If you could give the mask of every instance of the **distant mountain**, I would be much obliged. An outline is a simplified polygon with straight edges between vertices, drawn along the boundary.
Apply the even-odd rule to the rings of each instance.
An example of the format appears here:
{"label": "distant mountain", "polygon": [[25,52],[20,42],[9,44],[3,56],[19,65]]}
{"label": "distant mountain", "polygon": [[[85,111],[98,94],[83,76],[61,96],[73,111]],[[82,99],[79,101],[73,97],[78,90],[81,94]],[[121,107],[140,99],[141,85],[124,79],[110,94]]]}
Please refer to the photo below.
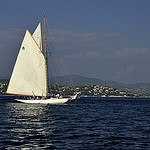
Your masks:
{"label": "distant mountain", "polygon": [[122,84],[124,85],[123,88],[127,91],[129,91],[139,93],[149,93],[150,95],[150,83],[137,83],[133,84]]}
{"label": "distant mountain", "polygon": [[77,86],[82,85],[95,85],[110,86],[115,85],[122,86],[119,84],[122,84],[117,82],[111,81],[105,81],[98,79],[94,78],[90,78],[77,75],[69,75],[67,76],[59,76],[51,78],[50,80],[52,84],[57,83],[61,85],[68,85],[68,81],[69,82],[74,85],[76,86],[77,84]]}
{"label": "distant mountain", "polygon": [[[59,76],[51,78],[50,79],[50,84],[67,85],[72,86],[89,85],[98,85],[111,87],[127,91],[139,93],[150,93],[150,83],[141,83],[129,84],[125,84],[113,81],[106,81],[94,78],[85,77],[77,75],[69,75],[65,76]],[[4,82],[7,81],[7,83],[9,79],[8,77],[4,77],[0,76],[0,82]]]}
{"label": "distant mountain", "polygon": [[77,75],[70,75],[66,76],[60,76],[54,77],[50,79],[51,84],[53,84],[57,83],[59,85],[69,85],[70,82],[72,86],[73,85],[75,86],[84,85],[98,85],[111,87],[119,89],[128,91],[132,92],[149,93],[150,93],[150,83],[143,83],[129,84],[125,84],[113,81],[106,81],[94,78],[90,78]]}

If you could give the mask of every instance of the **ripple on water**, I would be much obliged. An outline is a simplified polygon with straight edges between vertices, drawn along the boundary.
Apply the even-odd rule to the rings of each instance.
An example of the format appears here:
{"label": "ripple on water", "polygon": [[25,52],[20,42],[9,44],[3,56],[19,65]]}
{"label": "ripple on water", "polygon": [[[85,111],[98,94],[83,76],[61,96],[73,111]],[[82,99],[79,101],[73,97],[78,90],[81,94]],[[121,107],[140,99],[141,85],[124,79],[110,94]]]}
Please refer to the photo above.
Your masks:
{"label": "ripple on water", "polygon": [[150,100],[136,100],[136,102],[132,100],[117,100],[79,99],[81,101],[71,102],[66,105],[53,105],[27,104],[17,103],[6,101],[1,100],[0,119],[0,149],[68,149],[133,149],[150,149],[150,143],[149,141],[150,137],[150,124],[149,120],[150,112]]}

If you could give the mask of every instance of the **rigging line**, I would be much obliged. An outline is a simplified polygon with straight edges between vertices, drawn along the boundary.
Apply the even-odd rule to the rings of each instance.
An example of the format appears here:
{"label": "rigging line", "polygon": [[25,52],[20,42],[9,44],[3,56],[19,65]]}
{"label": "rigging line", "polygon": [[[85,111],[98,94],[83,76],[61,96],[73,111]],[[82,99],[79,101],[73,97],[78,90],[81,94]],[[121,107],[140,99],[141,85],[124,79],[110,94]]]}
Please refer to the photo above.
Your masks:
{"label": "rigging line", "polygon": [[45,55],[46,69],[46,96],[48,96],[48,75],[47,62],[47,46],[46,33],[46,28],[45,19],[45,15],[44,17],[44,36],[45,50]]}
{"label": "rigging line", "polygon": [[[55,52],[53,56],[54,56],[54,61],[57,66],[61,72],[62,73],[63,73],[63,69],[62,69],[60,64],[59,61],[58,62],[55,58]],[[69,81],[66,77],[65,75],[64,77],[68,85],[71,86],[71,85]]]}
{"label": "rigging line", "polygon": [[[59,62],[58,60],[59,67],[60,65],[60,68],[62,63],[62,68],[61,68],[63,73],[64,73],[66,80],[68,80],[73,87],[73,82],[70,80],[68,74],[69,76],[69,72],[65,64],[64,63],[64,62],[61,55],[57,49],[56,50],[57,54],[60,60]],[[65,74],[66,74],[66,75],[65,76]]]}
{"label": "rigging line", "polygon": [[[56,83],[57,88],[58,86],[59,93],[62,93],[59,91],[61,91],[58,85],[58,83],[54,75],[54,83]],[[54,72],[54,70],[51,62],[50,64],[51,72],[52,76]],[[50,62],[50,57],[48,57],[49,61]]]}
{"label": "rigging line", "polygon": [[[60,69],[61,73],[65,75],[65,76],[64,77],[66,81],[67,81],[69,85],[73,85],[72,84],[67,75],[64,74],[66,74],[66,73],[62,67],[61,66],[61,62],[56,60],[57,59],[54,59],[56,63],[59,68],[59,71]],[[54,57],[56,55],[54,52]]]}
{"label": "rigging line", "polygon": [[[66,76],[65,74],[64,77],[68,85],[71,86],[70,82]],[[58,62],[57,64],[57,61],[55,61],[57,66],[58,66],[60,71],[63,73],[63,71],[60,66]]]}
{"label": "rigging line", "polygon": [[[58,56],[60,60],[61,61],[57,61],[59,66],[61,67],[59,68],[63,71],[62,72],[65,76],[64,76],[67,81],[70,82],[71,87],[73,85],[68,76],[69,73],[68,72],[65,65],[64,64],[64,63],[60,54],[58,51],[59,50],[56,51]],[[61,66],[62,63],[62,68]],[[65,74],[66,74],[67,75],[65,75]]]}
{"label": "rigging line", "polygon": [[[51,75],[50,76],[54,78],[54,82],[56,83],[56,87],[58,88],[59,93],[62,93],[59,91],[61,91],[57,80],[56,79],[55,74],[54,76],[55,71],[54,70],[56,69],[53,68],[52,61],[50,60],[53,60],[49,58],[54,56],[50,54],[53,52],[50,52],[49,47],[49,45],[47,45],[48,47],[47,46],[48,50],[48,54],[52,56],[50,56],[48,57],[48,61],[50,65],[49,64],[51,71],[50,70]],[[51,88],[51,86],[49,87]],[[54,58],[54,60],[55,60],[55,59]],[[53,89],[51,89],[51,90],[52,90]]]}
{"label": "rigging line", "polygon": [[[58,46],[57,46],[57,43],[55,42],[54,38],[50,36],[47,36],[51,38],[50,41],[53,41],[53,43],[55,43],[55,45],[56,45],[55,47],[58,57],[60,58],[60,60],[63,66],[62,66],[64,69],[61,69],[65,71],[62,71],[64,74],[70,74],[68,73],[69,71],[68,71],[68,68],[66,66],[63,61],[63,62],[61,54],[58,52]],[[69,78],[68,76],[65,77],[67,78],[68,81],[70,82],[71,85],[73,86],[75,84],[73,83],[73,79],[71,75],[72,81]],[[49,29],[48,32],[50,32],[49,24],[48,24],[47,19],[46,21],[48,28]],[[52,32],[51,32],[52,33]],[[54,45],[53,45],[54,46]],[[56,46],[57,46],[57,47]],[[60,65],[61,66],[61,65]]]}
{"label": "rigging line", "polygon": [[[56,61],[55,56],[55,52],[53,56],[52,54],[53,58],[53,59],[57,67],[57,69],[58,67],[61,72],[62,74],[63,72],[59,64],[60,63],[56,63],[59,61]],[[68,85],[71,86],[69,81],[66,79],[65,79]],[[66,78],[66,76],[63,77]]]}
{"label": "rigging line", "polygon": [[[51,70],[51,73],[54,79],[54,81],[56,84],[56,88],[58,88],[58,91],[61,95],[61,92],[59,84],[57,79],[55,75],[54,76],[55,70],[52,64],[53,63],[50,63]],[[52,55],[54,61],[58,68],[59,68],[59,65],[55,62],[57,62],[55,59],[54,55]],[[66,80],[66,81],[70,87],[70,83]],[[49,62],[51,62],[52,59],[50,59],[50,57],[47,58],[51,60]],[[60,68],[59,70],[61,71]]]}
{"label": "rigging line", "polygon": [[[53,54],[54,58],[54,61],[57,66],[58,69],[59,67],[59,71],[60,70],[63,75],[64,73],[63,69],[62,69],[60,64],[59,61],[58,62],[55,58],[55,53],[53,53],[54,55]],[[64,77],[67,82],[69,86],[71,85],[67,78],[66,77],[65,75]]]}
{"label": "rigging line", "polygon": [[[66,74],[65,71],[64,72],[61,66],[59,61],[54,61],[58,63],[56,63],[57,65],[58,67],[59,65],[59,70],[63,73],[61,74]],[[70,79],[66,76],[64,76],[64,78],[70,87],[71,85],[72,87]],[[55,53],[54,54],[55,56]],[[61,57],[60,56],[60,58],[61,58]],[[55,60],[55,59],[54,58],[54,60]]]}
{"label": "rigging line", "polygon": [[[48,83],[49,83],[49,87],[48,87],[49,88],[49,93],[52,93],[52,88],[51,88],[51,85],[49,81],[50,81],[49,78],[50,76],[48,75]],[[47,63],[50,64],[49,66],[50,66],[50,68],[51,70],[54,70],[52,69],[52,66],[50,62],[51,59],[50,59],[50,56],[48,57]],[[49,46],[47,42],[47,54],[51,54],[51,52],[49,51]],[[51,72],[51,75],[53,71],[52,72],[49,69],[48,72]],[[48,73],[48,74],[50,74]]]}

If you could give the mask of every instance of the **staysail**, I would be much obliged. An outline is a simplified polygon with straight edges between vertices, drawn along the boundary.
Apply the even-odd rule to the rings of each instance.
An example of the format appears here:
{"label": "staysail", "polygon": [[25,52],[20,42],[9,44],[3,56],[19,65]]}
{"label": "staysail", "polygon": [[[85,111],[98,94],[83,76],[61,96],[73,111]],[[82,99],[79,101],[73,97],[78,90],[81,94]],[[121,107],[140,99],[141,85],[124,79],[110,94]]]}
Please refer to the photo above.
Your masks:
{"label": "staysail", "polygon": [[39,45],[42,45],[37,39],[41,37],[40,34],[38,37],[37,35],[38,33],[42,34],[41,33],[38,26],[33,35],[33,38],[29,31],[27,30],[20,49],[15,65],[9,84],[7,91],[7,93],[12,94],[27,95],[46,96],[46,75],[45,58],[41,50]]}

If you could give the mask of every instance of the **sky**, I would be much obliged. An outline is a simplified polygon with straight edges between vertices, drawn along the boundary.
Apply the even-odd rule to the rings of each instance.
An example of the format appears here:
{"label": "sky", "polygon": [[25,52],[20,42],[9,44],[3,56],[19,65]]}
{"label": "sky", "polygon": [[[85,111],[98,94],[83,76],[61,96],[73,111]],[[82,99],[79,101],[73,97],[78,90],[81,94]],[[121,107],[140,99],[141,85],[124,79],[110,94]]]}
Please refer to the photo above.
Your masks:
{"label": "sky", "polygon": [[74,74],[109,81],[115,81],[125,83],[150,83],[150,0],[0,0],[0,11],[0,76],[9,77],[11,74],[15,63],[26,29],[28,29],[32,34],[39,22],[43,22],[43,15],[46,14],[47,22],[54,39],[57,43],[57,47],[61,54],[62,58],[68,69],[70,74]]}

